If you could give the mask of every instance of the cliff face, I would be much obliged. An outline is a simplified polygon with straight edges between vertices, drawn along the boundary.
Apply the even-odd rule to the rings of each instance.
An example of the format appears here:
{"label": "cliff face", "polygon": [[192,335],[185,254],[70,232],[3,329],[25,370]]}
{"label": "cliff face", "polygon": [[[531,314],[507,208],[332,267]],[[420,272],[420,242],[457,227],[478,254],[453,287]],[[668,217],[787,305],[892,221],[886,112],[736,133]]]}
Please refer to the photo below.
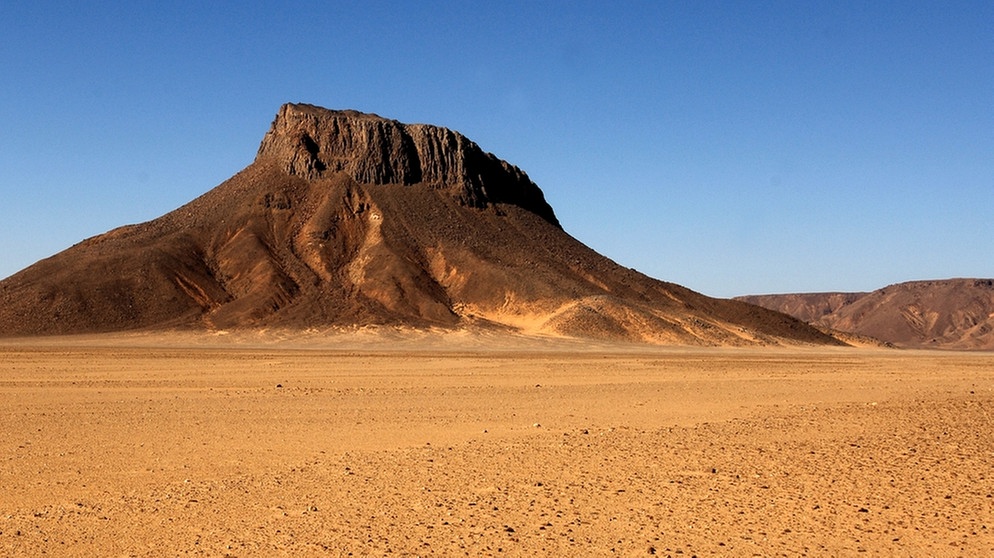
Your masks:
{"label": "cliff face", "polygon": [[256,160],[271,160],[290,175],[312,180],[343,172],[359,184],[383,184],[422,185],[447,191],[466,206],[481,208],[498,203],[513,204],[528,210],[557,225],[558,221],[539,188],[519,169],[482,150],[478,145],[458,133],[445,128],[421,124],[406,124],[354,111],[333,111],[305,104],[285,104],[280,110],[260,146]]}

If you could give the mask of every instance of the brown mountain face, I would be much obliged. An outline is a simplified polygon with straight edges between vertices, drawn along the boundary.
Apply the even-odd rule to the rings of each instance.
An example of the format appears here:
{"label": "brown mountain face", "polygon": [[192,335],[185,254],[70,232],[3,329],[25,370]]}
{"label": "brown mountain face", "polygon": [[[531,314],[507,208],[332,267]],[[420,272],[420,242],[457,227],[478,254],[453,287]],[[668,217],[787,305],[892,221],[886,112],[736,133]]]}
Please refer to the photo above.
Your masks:
{"label": "brown mountain face", "polygon": [[994,350],[994,279],[952,279],[908,282],[889,286],[870,293],[824,293],[741,296],[740,300],[789,314],[817,326],[872,337],[898,346],[910,348],[939,348],[973,350]]}
{"label": "brown mountain face", "polygon": [[122,227],[80,243],[0,282],[0,334],[10,336],[172,328],[256,328],[319,329],[361,325],[397,325],[419,327],[502,327],[526,332],[679,344],[839,343],[797,319],[738,301],[711,299],[683,287],[651,279],[602,257],[564,232],[539,188],[520,170],[492,156],[458,133],[434,126],[404,124],[372,115],[289,103],[281,108],[251,165],[204,195],[152,222]]}
{"label": "brown mountain face", "polygon": [[808,323],[816,323],[820,324],[820,320],[841,308],[854,302],[869,293],[853,293],[832,292],[828,293],[814,293],[755,295],[737,297],[736,299],[788,314]]}

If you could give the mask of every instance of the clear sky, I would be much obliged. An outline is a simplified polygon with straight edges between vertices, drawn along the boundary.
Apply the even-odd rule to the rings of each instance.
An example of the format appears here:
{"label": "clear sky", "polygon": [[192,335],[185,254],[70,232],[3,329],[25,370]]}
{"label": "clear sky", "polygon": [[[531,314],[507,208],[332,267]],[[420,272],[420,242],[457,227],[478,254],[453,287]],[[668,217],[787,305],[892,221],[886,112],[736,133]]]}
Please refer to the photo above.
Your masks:
{"label": "clear sky", "polygon": [[455,129],[527,172],[543,190],[568,233],[621,264],[714,296],[783,292],[870,290],[905,280],[994,275],[994,2],[583,2],[64,2],[0,2],[0,278],[112,227],[156,218],[208,190],[250,163],[279,106],[286,101],[356,109],[407,122],[431,123]]}

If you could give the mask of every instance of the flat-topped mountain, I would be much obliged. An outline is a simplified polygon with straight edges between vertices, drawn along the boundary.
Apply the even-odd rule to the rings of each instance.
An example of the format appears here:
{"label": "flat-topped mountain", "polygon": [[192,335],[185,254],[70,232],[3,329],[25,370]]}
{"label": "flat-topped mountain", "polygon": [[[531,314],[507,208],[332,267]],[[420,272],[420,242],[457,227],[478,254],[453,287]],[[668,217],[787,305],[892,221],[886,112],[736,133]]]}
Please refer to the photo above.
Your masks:
{"label": "flat-topped mountain", "polygon": [[309,105],[284,104],[263,140],[254,162],[233,177],[193,201],[153,221],[122,227],[86,240],[0,282],[0,334],[7,336],[172,328],[226,329],[271,327],[297,329],[371,325],[460,328],[493,327],[540,333],[663,343],[717,345],[838,342],[795,318],[738,301],[712,299],[681,286],[652,279],[603,257],[565,233],[539,188],[520,169],[500,160],[457,132],[434,126],[407,124],[353,111],[333,111]]}
{"label": "flat-topped mountain", "polygon": [[744,296],[738,299],[789,314],[817,326],[872,337],[901,347],[994,350],[994,279],[950,279],[907,282],[893,285],[868,293],[816,293]]}
{"label": "flat-topped mountain", "polygon": [[541,191],[521,170],[480,149],[477,145],[460,134],[441,127],[419,124],[403,124],[374,115],[350,111],[333,111],[308,105],[284,105],[263,140],[258,153],[258,159],[273,162],[288,174],[311,180],[340,175],[348,176],[359,184],[418,184],[447,191],[466,206],[482,208],[499,203],[515,204],[532,212],[554,224],[558,223],[551,207],[547,204]]}

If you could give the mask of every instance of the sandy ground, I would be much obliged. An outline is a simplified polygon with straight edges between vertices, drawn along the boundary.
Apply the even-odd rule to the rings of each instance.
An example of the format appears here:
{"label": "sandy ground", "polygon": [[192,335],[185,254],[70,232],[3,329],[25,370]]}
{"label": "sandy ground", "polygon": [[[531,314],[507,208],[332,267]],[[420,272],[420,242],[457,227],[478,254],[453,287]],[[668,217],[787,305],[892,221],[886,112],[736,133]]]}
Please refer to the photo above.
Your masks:
{"label": "sandy ground", "polygon": [[994,556],[994,354],[851,349],[670,349],[470,336],[378,337],[358,334],[339,338],[131,336],[0,341],[0,556],[496,556],[848,556]]}

